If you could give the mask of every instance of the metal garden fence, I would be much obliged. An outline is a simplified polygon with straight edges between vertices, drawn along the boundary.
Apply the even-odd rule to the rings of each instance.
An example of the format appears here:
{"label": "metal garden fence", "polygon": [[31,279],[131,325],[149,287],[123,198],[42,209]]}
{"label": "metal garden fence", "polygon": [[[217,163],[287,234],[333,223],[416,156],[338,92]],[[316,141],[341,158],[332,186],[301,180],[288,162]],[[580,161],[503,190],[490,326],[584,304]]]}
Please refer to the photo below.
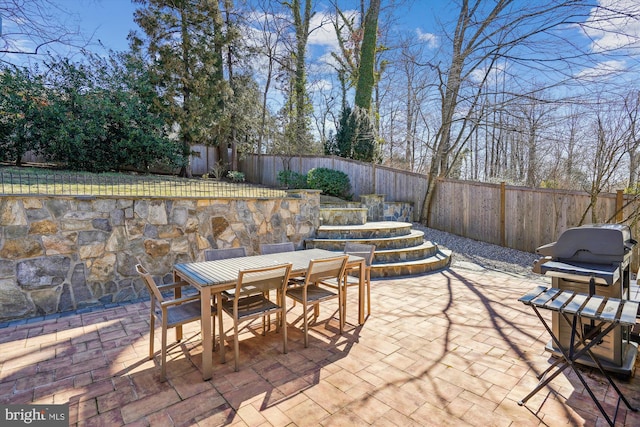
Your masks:
{"label": "metal garden fence", "polygon": [[278,198],[286,196],[286,192],[279,189],[244,183],[221,181],[210,179],[187,179],[168,176],[131,175],[109,173],[103,174],[78,173],[70,172],[53,172],[49,170],[22,171],[11,168],[0,168],[0,195],[51,195],[74,196],[135,196],[158,197],[233,198]]}

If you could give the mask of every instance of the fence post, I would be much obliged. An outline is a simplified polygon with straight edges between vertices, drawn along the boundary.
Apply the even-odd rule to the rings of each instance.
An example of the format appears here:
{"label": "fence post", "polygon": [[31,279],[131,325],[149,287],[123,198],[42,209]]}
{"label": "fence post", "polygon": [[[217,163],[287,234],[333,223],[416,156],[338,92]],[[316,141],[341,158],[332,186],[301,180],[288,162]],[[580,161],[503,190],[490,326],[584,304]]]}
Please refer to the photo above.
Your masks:
{"label": "fence post", "polygon": [[373,186],[371,194],[377,194],[376,187],[376,168],[375,163],[372,162],[371,164],[372,170],[372,180]]}
{"label": "fence post", "polygon": [[624,194],[624,190],[617,190],[616,195],[616,217],[615,219],[617,223],[621,223],[623,220],[623,214]]}
{"label": "fence post", "polygon": [[504,247],[506,246],[506,202],[505,198],[506,192],[506,187],[505,182],[501,182],[500,187],[500,245]]}

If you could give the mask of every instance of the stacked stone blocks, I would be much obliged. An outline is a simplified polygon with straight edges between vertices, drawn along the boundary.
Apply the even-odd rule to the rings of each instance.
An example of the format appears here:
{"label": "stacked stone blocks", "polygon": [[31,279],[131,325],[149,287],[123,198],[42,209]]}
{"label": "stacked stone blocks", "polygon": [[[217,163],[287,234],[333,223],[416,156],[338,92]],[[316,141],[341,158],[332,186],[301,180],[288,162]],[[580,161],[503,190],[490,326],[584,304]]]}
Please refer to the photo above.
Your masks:
{"label": "stacked stone blocks", "polygon": [[203,260],[204,249],[245,246],[250,254],[258,253],[259,243],[293,241],[301,249],[305,240],[314,235],[319,225],[319,191],[292,191],[288,197],[280,199],[225,199],[90,197],[3,197],[0,201],[0,321],[50,314],[99,305],[128,301],[146,297],[148,292],[134,270],[135,264],[141,263],[156,275],[156,280],[166,282],[172,280],[172,266],[177,263]]}

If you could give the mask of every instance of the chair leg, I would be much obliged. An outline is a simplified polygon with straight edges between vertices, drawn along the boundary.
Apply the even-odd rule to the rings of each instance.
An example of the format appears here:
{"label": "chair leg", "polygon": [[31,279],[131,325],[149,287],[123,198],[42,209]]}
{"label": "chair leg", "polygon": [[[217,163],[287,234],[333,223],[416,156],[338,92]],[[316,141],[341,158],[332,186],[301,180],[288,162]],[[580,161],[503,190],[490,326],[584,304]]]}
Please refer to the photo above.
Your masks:
{"label": "chair leg", "polygon": [[282,324],[280,328],[281,328],[283,339],[283,352],[284,354],[288,353],[287,334],[287,326],[285,318],[286,308],[284,308],[282,314]]}
{"label": "chair leg", "polygon": [[221,363],[225,363],[225,341],[226,337],[225,337],[223,324],[222,313],[222,309],[221,298],[218,298],[217,307],[217,313],[219,317],[218,319],[219,327],[219,337],[220,357]]}
{"label": "chair leg", "polygon": [[347,319],[346,318],[346,306],[347,292],[346,279],[345,281],[345,285],[342,287],[343,291],[342,295],[342,299],[340,299],[340,295],[339,297],[339,301],[341,300],[341,307],[340,307],[342,311],[341,311],[343,318]]}
{"label": "chair leg", "polygon": [[366,290],[367,294],[367,315],[368,317],[371,313],[371,295],[370,297],[371,291],[371,286],[370,279],[368,276],[367,279],[365,283],[367,288]]}
{"label": "chair leg", "polygon": [[303,320],[304,340],[304,347],[307,348],[308,346],[308,318],[307,320],[308,315],[307,310],[307,305],[302,303],[303,307]]}
{"label": "chair leg", "polygon": [[346,285],[341,292],[340,288],[338,288],[338,300],[339,308],[338,306],[339,326],[339,331],[341,335],[343,333],[344,321],[343,310],[344,312],[345,301]]}
{"label": "chair leg", "polygon": [[[238,320],[234,318],[234,369],[237,373],[239,370],[239,348],[238,327]],[[263,321],[264,323],[264,319],[263,317]]]}
{"label": "chair leg", "polygon": [[151,309],[150,320],[150,335],[149,356],[149,360],[153,359],[154,353],[154,342],[155,320],[155,316],[153,312],[153,308]]}
{"label": "chair leg", "polygon": [[[268,326],[269,331],[271,327],[271,317],[272,316],[268,315],[263,317],[263,329],[262,327],[263,332],[262,335],[265,336],[266,332],[266,327]],[[270,289],[269,291],[263,292],[263,297],[267,299],[267,300],[271,300],[271,296]]]}
{"label": "chair leg", "polygon": [[[282,311],[278,311],[276,314],[276,332],[280,332],[281,323],[285,312],[286,314],[286,309],[283,308]],[[277,289],[276,294],[276,299],[281,307],[284,307],[284,302],[285,298],[283,296],[281,291]]]}
{"label": "chair leg", "polygon": [[167,335],[166,314],[165,316],[163,316],[162,332],[161,363],[161,377],[163,380],[166,379],[166,367],[167,345]]}
{"label": "chair leg", "polygon": [[288,353],[287,342],[287,332],[286,315],[287,311],[286,306],[286,296],[284,292],[277,290],[277,294],[278,302],[281,308],[276,314],[276,331],[281,331],[283,338],[283,353]]}
{"label": "chair leg", "polygon": [[212,315],[211,317],[212,325],[212,330],[211,328],[212,334],[212,346],[214,353],[216,349],[216,347],[215,349],[216,343],[215,337],[216,333],[215,331],[216,323],[216,315]]}
{"label": "chair leg", "polygon": [[211,297],[212,311],[211,319],[212,325],[212,351],[216,353],[216,330],[215,332],[216,325],[217,309],[214,313],[213,307],[216,307],[216,295],[212,293]]}

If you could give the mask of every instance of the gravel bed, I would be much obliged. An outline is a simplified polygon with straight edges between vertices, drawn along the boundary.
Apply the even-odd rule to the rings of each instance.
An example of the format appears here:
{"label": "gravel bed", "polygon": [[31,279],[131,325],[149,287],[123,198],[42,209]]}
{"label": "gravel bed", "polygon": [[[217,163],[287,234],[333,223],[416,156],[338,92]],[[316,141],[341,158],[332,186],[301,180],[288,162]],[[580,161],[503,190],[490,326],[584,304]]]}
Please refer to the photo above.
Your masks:
{"label": "gravel bed", "polygon": [[413,229],[423,231],[426,239],[435,243],[441,248],[452,250],[452,266],[465,267],[465,263],[472,263],[485,269],[501,271],[528,277],[540,279],[541,276],[532,272],[532,266],[539,256],[535,254],[512,249],[459,236],[445,232],[425,227],[418,223],[413,223]]}

